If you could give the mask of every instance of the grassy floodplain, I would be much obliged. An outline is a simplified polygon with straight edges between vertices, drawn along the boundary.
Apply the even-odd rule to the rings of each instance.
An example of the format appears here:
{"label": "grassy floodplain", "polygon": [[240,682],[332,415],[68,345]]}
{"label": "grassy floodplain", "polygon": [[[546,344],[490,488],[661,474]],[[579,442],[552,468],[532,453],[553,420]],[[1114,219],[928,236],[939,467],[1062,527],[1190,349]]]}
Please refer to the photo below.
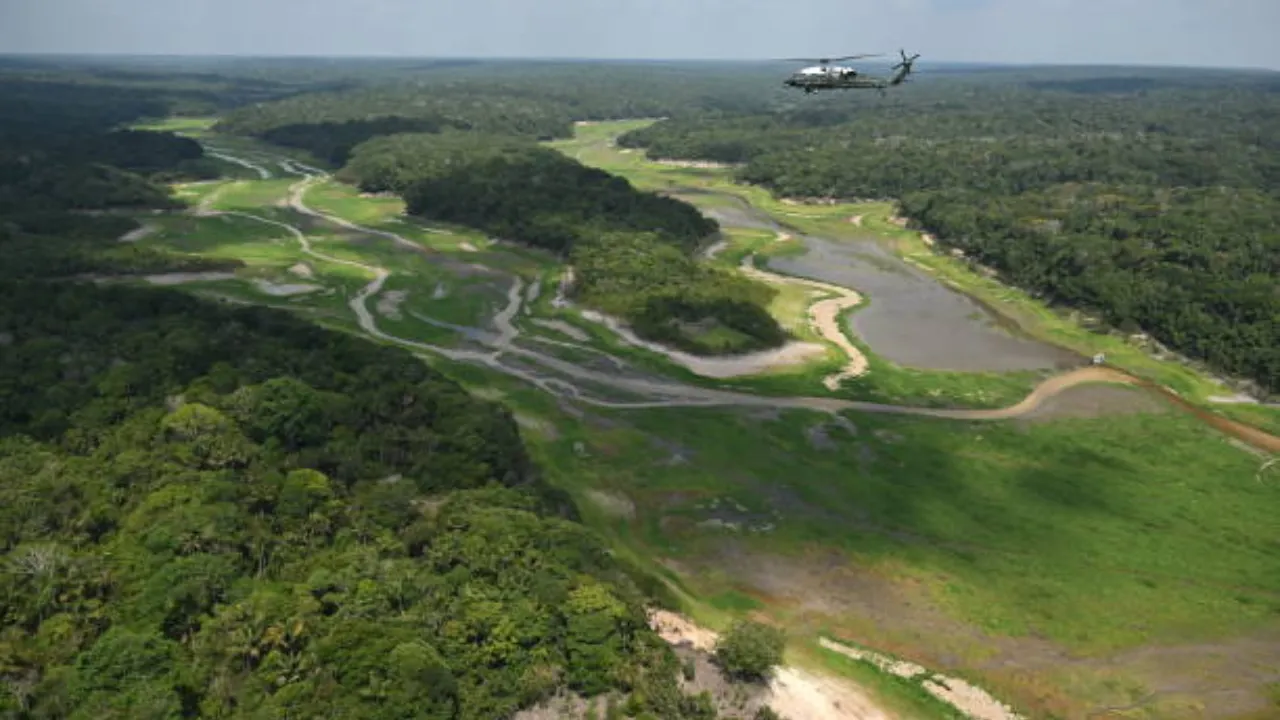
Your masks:
{"label": "grassy floodplain", "polygon": [[[1123,412],[1102,417],[1055,411],[1003,422],[957,422],[898,416],[742,409],[575,409],[512,377],[423,354],[455,378],[511,407],[543,469],[577,498],[590,525],[610,538],[617,552],[668,580],[696,618],[716,628],[743,614],[760,614],[789,627],[795,661],[829,667],[869,684],[907,717],[947,717],[907,687],[812,645],[819,635],[845,639],[972,679],[1031,717],[1081,717],[1088,708],[1135,706],[1158,686],[1162,694],[1130,717],[1200,717],[1213,708],[1204,677],[1253,697],[1266,694],[1269,680],[1259,666],[1280,631],[1280,581],[1274,550],[1280,538],[1274,518],[1280,483],[1258,481],[1259,458],[1157,400],[1129,402]],[[417,317],[483,328],[502,305],[511,280],[494,269],[550,286],[563,268],[546,255],[491,243],[478,233],[403,219],[398,199],[367,197],[334,182],[319,183],[305,195],[309,207],[413,240],[421,252],[278,208],[292,181],[237,177],[211,205],[301,226],[325,254],[391,270],[377,315],[380,330],[412,341],[460,345],[461,336]],[[739,196],[808,233],[837,238],[851,231],[850,215],[900,253],[1018,320],[1027,332],[1085,352],[1104,350],[1115,365],[1160,381],[1197,401],[1222,390],[1190,368],[1158,360],[1118,338],[1098,335],[928,248],[917,234],[896,227],[887,202],[814,207],[785,204],[754,188],[732,185],[723,170],[662,166],[610,147],[607,140],[634,122],[580,126],[578,138],[556,146],[648,188],[702,187]],[[245,260],[237,279],[192,284],[193,291],[290,308],[331,326],[358,332],[346,303],[372,278],[369,272],[308,257],[287,233],[245,218],[176,215],[157,218],[162,230],[140,240],[188,253]],[[873,397],[910,403],[1008,404],[1025,394],[1034,377],[909,371],[884,362],[872,359]],[[547,288],[515,320],[522,332],[562,338],[532,320],[570,321],[592,345],[674,378],[692,378],[549,305]],[[821,365],[765,378],[700,384],[820,395],[819,377],[840,363],[831,355]],[[765,233],[733,232],[716,262],[736,264],[749,254],[788,252]],[[805,297],[792,287],[780,293],[771,310],[802,337]],[[315,291],[276,297],[252,281],[318,285]],[[215,145],[268,155],[276,150],[217,136]]]}
{"label": "grassy floodplain", "polygon": [[[1154,358],[1152,349],[1144,343],[1118,334],[1094,332],[1086,327],[1081,313],[1060,311],[975,270],[962,260],[935,251],[920,233],[903,227],[893,202],[867,202],[809,205],[776,198],[764,189],[733,182],[731,167],[691,167],[648,160],[641,151],[619,148],[612,143],[620,134],[652,124],[653,120],[630,120],[580,125],[575,138],[551,144],[579,161],[625,176],[639,188],[668,192],[695,187],[701,193],[681,195],[687,200],[707,209],[740,199],[798,231],[830,238],[874,236],[907,261],[929,271],[942,283],[959,290],[999,313],[1028,335],[1087,357],[1104,352],[1109,364],[1171,388],[1187,399],[1243,421],[1273,429],[1280,428],[1280,409],[1263,406],[1209,404],[1208,398],[1230,393],[1206,373],[1190,365]],[[848,221],[857,216],[857,225]]]}

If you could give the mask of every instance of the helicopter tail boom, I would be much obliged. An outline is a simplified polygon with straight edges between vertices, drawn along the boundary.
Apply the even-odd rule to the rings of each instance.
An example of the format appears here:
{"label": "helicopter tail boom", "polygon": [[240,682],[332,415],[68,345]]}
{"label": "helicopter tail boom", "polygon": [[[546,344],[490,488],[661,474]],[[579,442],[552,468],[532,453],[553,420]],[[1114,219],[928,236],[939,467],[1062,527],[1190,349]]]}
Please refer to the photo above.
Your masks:
{"label": "helicopter tail boom", "polygon": [[920,54],[914,54],[909,57],[906,55],[905,51],[900,49],[900,55],[903,61],[893,66],[894,74],[890,80],[890,85],[897,85],[902,83],[912,71],[915,60],[919,58]]}

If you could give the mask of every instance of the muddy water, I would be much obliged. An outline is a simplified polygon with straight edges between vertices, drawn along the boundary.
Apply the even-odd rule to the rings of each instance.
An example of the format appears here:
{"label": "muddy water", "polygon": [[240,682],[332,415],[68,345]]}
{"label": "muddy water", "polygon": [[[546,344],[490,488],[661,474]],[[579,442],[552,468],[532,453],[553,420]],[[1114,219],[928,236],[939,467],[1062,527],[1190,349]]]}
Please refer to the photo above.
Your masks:
{"label": "muddy water", "polygon": [[[904,262],[872,240],[842,240],[838,242],[810,236],[801,237],[808,252],[800,256],[770,259],[768,267],[782,273],[823,281],[855,290],[868,298],[869,304],[846,315],[845,324],[879,355],[902,366],[934,370],[1007,372],[1020,370],[1063,369],[1078,366],[1082,359],[1074,353],[1015,334],[998,316],[970,297],[948,288],[924,272]],[[703,213],[728,227],[786,230],[773,217],[734,197],[731,207],[703,208]]]}
{"label": "muddy water", "polygon": [[802,241],[809,251],[801,256],[771,259],[769,267],[783,273],[815,279],[857,290],[868,298],[869,304],[845,317],[846,325],[881,356],[900,365],[922,369],[982,372],[1065,368],[1080,365],[1081,359],[1071,352],[1013,334],[1001,326],[998,317],[971,298],[946,287],[927,274],[903,262],[873,241],[843,240],[839,242],[806,236]]}
{"label": "muddy water", "polygon": [[777,230],[779,226],[766,215],[762,217],[760,213],[736,207],[702,208],[702,214],[719,222],[722,226],[731,227],[757,229]]}

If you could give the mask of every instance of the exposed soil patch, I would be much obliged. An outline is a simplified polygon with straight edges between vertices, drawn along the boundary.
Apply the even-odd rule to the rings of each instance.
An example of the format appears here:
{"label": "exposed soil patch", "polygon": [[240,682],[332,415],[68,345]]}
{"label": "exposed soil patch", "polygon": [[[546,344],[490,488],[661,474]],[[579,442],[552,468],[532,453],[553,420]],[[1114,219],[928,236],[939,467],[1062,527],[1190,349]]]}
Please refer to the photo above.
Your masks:
{"label": "exposed soil patch", "polygon": [[1132,387],[1106,384],[1092,384],[1072,387],[1046,399],[1042,403],[1019,418],[1020,422],[1039,423],[1066,418],[1089,418],[1107,415],[1169,412],[1172,408],[1167,404],[1149,394]]}
{"label": "exposed soil patch", "polygon": [[1246,393],[1238,393],[1231,395],[1217,395],[1206,398],[1208,402],[1220,404],[1261,404],[1258,399]]}
{"label": "exposed soil patch", "polygon": [[698,169],[724,169],[738,167],[738,165],[712,161],[695,160],[659,159],[652,161],[657,164],[674,167]]}
{"label": "exposed soil patch", "polygon": [[225,280],[236,279],[236,274],[229,272],[208,271],[210,272],[181,272],[147,275],[143,277],[149,284],[164,286],[178,285],[196,282]]}
{"label": "exposed soil patch", "polygon": [[258,290],[268,295],[286,297],[312,293],[323,289],[323,286],[307,283],[275,283],[259,278],[254,278],[253,283]]}
{"label": "exposed soil patch", "polygon": [[718,640],[718,633],[701,627],[682,615],[661,609],[654,609],[649,612],[649,623],[651,628],[666,642],[675,646],[684,647],[707,653],[713,652]]}
{"label": "exposed soil patch", "polygon": [[890,658],[871,652],[855,648],[823,638],[820,642],[823,647],[856,660],[868,661],[882,670],[901,678],[922,680],[921,685],[934,696],[958,709],[974,720],[1020,720],[1020,716],[980,688],[960,679],[942,676],[932,673],[920,665]]}
{"label": "exposed soil patch", "polygon": [[771,679],[769,705],[784,718],[818,718],[834,720],[893,720],[891,716],[875,705],[867,694],[848,683],[826,676],[817,675],[800,669],[785,667],[776,669]]}
{"label": "exposed soil patch", "polygon": [[379,314],[385,317],[396,320],[403,318],[400,307],[406,299],[408,295],[408,291],[394,290],[390,290],[382,293],[378,299],[376,307]]}
{"label": "exposed soil patch", "polygon": [[681,658],[693,661],[695,671],[693,680],[681,680],[686,692],[708,691],[715,700],[719,712],[749,718],[762,706],[766,705],[789,720],[890,720],[891,716],[878,707],[862,689],[841,679],[816,674],[789,666],[777,667],[766,686],[728,682],[710,658],[718,638],[718,634],[699,626],[683,616],[664,610],[655,610],[650,612],[650,626],[667,642],[675,646]]}
{"label": "exposed soil patch", "polygon": [[288,272],[302,278],[310,278],[314,277],[314,271],[307,263],[298,263],[288,268]]}

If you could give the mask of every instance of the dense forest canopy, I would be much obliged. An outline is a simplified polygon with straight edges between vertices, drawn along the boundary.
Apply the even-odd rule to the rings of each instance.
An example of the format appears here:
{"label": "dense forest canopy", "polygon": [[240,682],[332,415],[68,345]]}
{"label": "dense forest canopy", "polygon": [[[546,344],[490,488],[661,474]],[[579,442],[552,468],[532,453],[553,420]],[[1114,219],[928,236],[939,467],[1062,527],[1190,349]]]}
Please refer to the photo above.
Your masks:
{"label": "dense forest canopy", "polygon": [[[259,75],[231,76],[193,69],[184,73],[179,69],[182,64],[171,59],[156,65],[143,62],[134,66],[119,59],[105,60],[90,57],[42,58],[35,60],[0,59],[0,84],[27,82],[64,86],[59,92],[63,99],[81,103],[84,110],[91,114],[104,105],[117,107],[140,97],[148,98],[155,108],[144,115],[148,117],[208,115],[251,103],[269,101],[295,93],[337,87],[333,82],[318,83]],[[49,97],[46,87],[27,97]],[[129,115],[123,119],[132,120],[135,116]]]}
{"label": "dense forest canopy", "polygon": [[571,254],[576,274],[574,297],[584,303],[628,320],[638,335],[697,354],[724,354],[777,347],[786,341],[788,336],[766,309],[777,291],[771,286],[732,271],[705,265],[652,233],[605,233],[594,235],[575,245]]}
{"label": "dense forest canopy", "polygon": [[410,132],[434,132],[446,128],[523,136],[538,139],[570,136],[573,118],[568,110],[558,104],[465,88],[394,88],[374,87],[341,92],[304,94],[276,102],[245,107],[228,114],[216,126],[219,131],[256,136],[277,144],[305,149],[338,165],[343,164],[352,148],[368,139],[381,135]]}
{"label": "dense forest canopy", "polygon": [[182,204],[172,198],[166,182],[217,177],[221,171],[196,141],[169,133],[122,130],[120,125],[140,117],[163,116],[177,101],[169,90],[107,85],[59,75],[53,77],[0,78],[0,252],[4,253],[0,279],[74,275],[97,272],[151,272],[223,268],[235,263],[174,255],[117,242],[118,238],[138,226],[138,222],[117,213],[181,208]]}
{"label": "dense forest canopy", "polygon": [[352,179],[368,192],[391,190],[404,194],[409,212],[478,228],[560,253],[586,234],[600,230],[654,231],[678,246],[691,249],[718,227],[715,221],[703,217],[695,207],[681,201],[635,190],[626,179],[583,165],[558,152],[521,139],[481,133],[454,132],[441,134],[405,134],[380,138],[358,147],[354,158],[338,177]]}
{"label": "dense forest canopy", "polygon": [[902,213],[945,245],[999,271],[1010,281],[1060,303],[1094,312],[1122,331],[1148,331],[1161,342],[1226,372],[1250,378],[1273,392],[1280,389],[1280,95],[1274,75],[1161,74],[1135,86],[1130,75],[993,82],[936,80],[903,89],[887,98],[824,99],[805,110],[728,118],[680,118],[659,123],[622,136],[620,145],[645,148],[648,156],[738,162],[738,177],[786,197],[900,198]]}
{"label": "dense forest canopy", "polygon": [[433,132],[449,129],[547,139],[571,137],[574,120],[721,115],[767,108],[774,92],[761,90],[759,70],[716,64],[607,64],[479,62],[431,63],[385,63],[377,81],[331,92],[299,94],[279,101],[246,106],[227,114],[217,125],[220,131],[257,136],[277,144],[305,149],[338,165],[344,164],[351,149],[368,138],[402,132]]}
{"label": "dense forest canopy", "polygon": [[0,673],[6,684],[0,707],[13,717],[364,717],[497,718],[568,688],[580,692],[635,691],[637,708],[664,718],[710,718],[705,701],[679,695],[674,657],[645,623],[642,594],[629,574],[573,516],[572,503],[543,483],[524,451],[515,423],[502,407],[473,398],[406,352],[318,328],[277,310],[223,308],[174,292],[41,283],[0,284],[0,385],[7,400],[0,412],[0,539],[10,569],[0,577]]}

